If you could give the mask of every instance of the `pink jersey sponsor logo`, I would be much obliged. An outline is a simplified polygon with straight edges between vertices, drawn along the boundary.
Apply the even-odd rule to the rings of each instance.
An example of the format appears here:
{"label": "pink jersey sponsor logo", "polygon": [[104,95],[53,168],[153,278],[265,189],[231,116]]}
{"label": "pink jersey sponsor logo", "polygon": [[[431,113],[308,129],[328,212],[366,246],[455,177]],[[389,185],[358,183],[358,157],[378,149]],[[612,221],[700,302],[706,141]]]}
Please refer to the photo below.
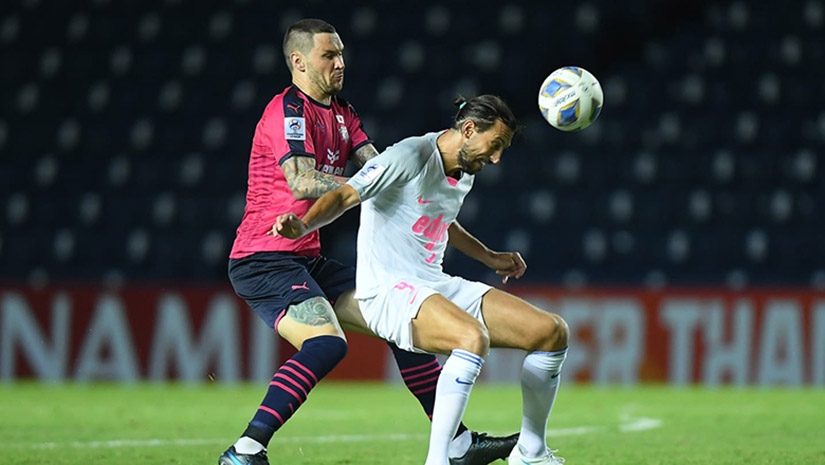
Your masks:
{"label": "pink jersey sponsor logo", "polygon": [[[420,217],[411,228],[414,233],[422,235],[430,241],[424,246],[428,250],[432,252],[436,245],[446,240],[447,231],[451,223],[443,221],[443,215],[439,214],[436,218],[431,218],[425,215]],[[426,261],[427,263],[431,263],[436,259],[436,255],[433,251]]]}

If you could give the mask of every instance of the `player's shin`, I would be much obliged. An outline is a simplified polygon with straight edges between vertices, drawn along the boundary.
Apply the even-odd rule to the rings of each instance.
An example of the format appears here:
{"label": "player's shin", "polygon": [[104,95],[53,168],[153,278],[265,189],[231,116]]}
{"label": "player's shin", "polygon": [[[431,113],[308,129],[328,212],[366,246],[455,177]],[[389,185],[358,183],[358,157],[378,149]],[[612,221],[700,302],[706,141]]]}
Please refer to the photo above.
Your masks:
{"label": "player's shin", "polygon": [[455,349],[445,362],[438,380],[431,429],[428,454],[425,465],[448,465],[448,454],[450,443],[455,434],[468,402],[471,390],[479,374],[484,361],[482,357],[473,353],[459,349]]}
{"label": "player's shin", "polygon": [[[392,342],[386,342],[392,351],[401,375],[406,386],[419,402],[428,418],[432,419],[438,378],[441,372],[441,367],[435,355],[430,354],[409,352],[400,348]],[[461,456],[469,446],[469,433],[463,446],[459,446],[455,456]],[[469,429],[461,421],[456,432],[456,437]]]}
{"label": "player's shin", "polygon": [[533,352],[527,355],[524,360],[521,377],[521,384],[523,399],[523,418],[518,446],[524,456],[534,458],[546,454],[546,429],[548,420],[553,407],[561,377],[561,369],[567,353],[567,348],[559,351],[549,352]]}
{"label": "player's shin", "polygon": [[[306,340],[299,351],[282,365],[273,377],[263,401],[246,430],[235,446],[239,453],[251,454],[256,452],[256,442],[265,448],[274,434],[295,412],[303,403],[314,386],[343,359],[347,352],[347,342],[338,336],[323,335]],[[247,438],[254,440],[253,444]]]}

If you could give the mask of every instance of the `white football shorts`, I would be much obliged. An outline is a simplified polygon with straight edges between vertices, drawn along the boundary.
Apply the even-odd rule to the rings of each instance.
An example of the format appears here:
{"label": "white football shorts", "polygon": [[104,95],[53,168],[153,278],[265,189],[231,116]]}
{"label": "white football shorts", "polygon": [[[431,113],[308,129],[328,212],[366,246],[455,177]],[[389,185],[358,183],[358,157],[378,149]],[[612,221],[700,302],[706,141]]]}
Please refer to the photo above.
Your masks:
{"label": "white football shorts", "polygon": [[358,300],[361,312],[371,330],[381,337],[394,343],[403,350],[415,352],[425,352],[413,346],[411,322],[417,315],[424,300],[433,294],[440,294],[484,324],[481,308],[482,298],[492,287],[486,284],[452,276],[443,281],[436,283],[411,279],[398,279],[394,285],[385,287],[373,297]]}

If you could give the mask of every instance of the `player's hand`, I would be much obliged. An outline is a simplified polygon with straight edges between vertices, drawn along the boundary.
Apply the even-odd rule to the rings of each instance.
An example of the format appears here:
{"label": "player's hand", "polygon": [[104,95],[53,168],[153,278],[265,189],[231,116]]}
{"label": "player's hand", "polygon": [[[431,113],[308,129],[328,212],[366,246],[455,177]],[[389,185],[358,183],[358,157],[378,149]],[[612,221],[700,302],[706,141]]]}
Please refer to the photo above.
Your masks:
{"label": "player's hand", "polygon": [[293,213],[287,213],[278,216],[275,223],[267,234],[273,236],[277,234],[290,239],[296,239],[303,236],[306,232],[307,228],[298,216]]}
{"label": "player's hand", "polygon": [[502,276],[502,283],[506,284],[511,277],[517,279],[523,276],[526,271],[527,267],[526,263],[519,252],[494,252],[491,257],[492,259],[488,266],[496,271],[497,275]]}

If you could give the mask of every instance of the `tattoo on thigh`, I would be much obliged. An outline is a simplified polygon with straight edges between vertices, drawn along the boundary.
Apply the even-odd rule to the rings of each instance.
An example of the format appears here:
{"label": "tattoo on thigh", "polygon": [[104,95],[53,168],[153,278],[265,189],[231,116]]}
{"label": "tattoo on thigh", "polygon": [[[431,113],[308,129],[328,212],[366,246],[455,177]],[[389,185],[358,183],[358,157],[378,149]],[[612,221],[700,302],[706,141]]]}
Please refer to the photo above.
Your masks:
{"label": "tattoo on thigh", "polygon": [[326,299],[322,297],[312,297],[306,301],[290,306],[287,312],[287,316],[299,323],[311,326],[321,326],[333,323],[335,317],[332,307]]}

